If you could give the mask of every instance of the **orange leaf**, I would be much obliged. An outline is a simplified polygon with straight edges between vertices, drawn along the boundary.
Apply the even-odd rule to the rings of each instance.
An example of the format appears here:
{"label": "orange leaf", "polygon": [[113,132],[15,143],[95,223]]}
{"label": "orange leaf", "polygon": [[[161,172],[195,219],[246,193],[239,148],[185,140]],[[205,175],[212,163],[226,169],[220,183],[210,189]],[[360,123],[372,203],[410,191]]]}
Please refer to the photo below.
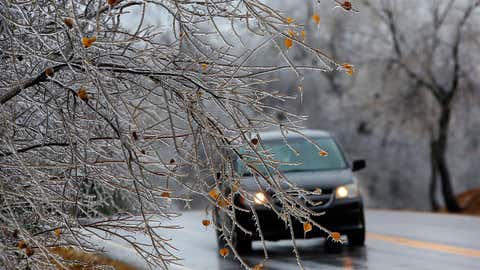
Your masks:
{"label": "orange leaf", "polygon": [[306,34],[304,30],[302,30],[301,33],[302,40],[305,41],[305,38]]}
{"label": "orange leaf", "polygon": [[202,63],[201,66],[203,71],[205,71],[207,69],[208,65],[207,63]]}
{"label": "orange leaf", "polygon": [[17,245],[17,246],[19,249],[23,249],[27,247],[27,245],[25,241],[24,240],[20,240]]}
{"label": "orange leaf", "polygon": [[312,224],[307,222],[308,223],[304,223],[303,226],[304,232],[306,233],[312,230]]}
{"label": "orange leaf", "polygon": [[61,233],[61,229],[60,228],[56,228],[54,231],[55,236],[58,238],[60,237]]}
{"label": "orange leaf", "polygon": [[287,48],[288,49],[293,46],[293,42],[292,39],[288,38],[287,37],[284,41],[284,43]]}
{"label": "orange leaf", "polygon": [[338,232],[332,232],[330,235],[333,240],[337,242],[340,242],[341,236],[342,235]]}
{"label": "orange leaf", "polygon": [[171,196],[169,192],[162,192],[160,196],[166,198],[170,198]]}
{"label": "orange leaf", "polygon": [[206,227],[208,227],[210,224],[211,223],[210,220],[204,219],[206,220],[202,220],[202,225]]}
{"label": "orange leaf", "polygon": [[217,200],[218,199],[220,194],[219,193],[217,189],[215,188],[214,188],[209,192],[209,196],[215,200]]}
{"label": "orange leaf", "polygon": [[289,24],[293,23],[294,19],[293,21],[293,18],[289,17],[286,18],[286,23]]}
{"label": "orange leaf", "polygon": [[313,16],[312,14],[312,18],[314,22],[318,25],[320,24],[320,16],[318,14],[314,14]]}
{"label": "orange leaf", "polygon": [[352,76],[354,73],[354,66],[350,64],[346,63],[342,64],[341,66],[349,76]]}
{"label": "orange leaf", "polygon": [[229,249],[227,248],[223,248],[219,250],[219,254],[224,257],[228,256],[229,252]]}
{"label": "orange leaf", "polygon": [[83,86],[78,90],[77,95],[80,99],[86,102],[87,102],[89,98],[86,90]]}
{"label": "orange leaf", "polygon": [[96,37],[83,37],[82,39],[82,43],[85,48],[87,48],[91,47],[94,42],[96,41]]}
{"label": "orange leaf", "polygon": [[218,200],[218,202],[217,202],[220,207],[226,207],[230,205],[230,202],[228,200],[221,198],[223,199]]}
{"label": "orange leaf", "polygon": [[251,269],[254,270],[262,270],[264,267],[265,266],[261,263],[257,264]]}
{"label": "orange leaf", "polygon": [[109,5],[114,6],[117,2],[117,0],[109,0],[107,1]]}
{"label": "orange leaf", "polygon": [[320,156],[325,157],[323,156],[328,156],[328,152],[324,151],[325,150],[320,150],[319,153]]}

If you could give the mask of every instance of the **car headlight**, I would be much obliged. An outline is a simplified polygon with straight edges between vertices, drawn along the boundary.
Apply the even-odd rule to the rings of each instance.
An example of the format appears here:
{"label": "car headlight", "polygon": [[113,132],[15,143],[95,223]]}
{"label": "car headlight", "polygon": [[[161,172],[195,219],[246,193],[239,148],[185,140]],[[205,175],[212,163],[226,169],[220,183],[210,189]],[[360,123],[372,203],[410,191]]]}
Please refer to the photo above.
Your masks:
{"label": "car headlight", "polygon": [[261,192],[257,192],[254,196],[254,200],[255,204],[265,204],[267,202],[267,198],[265,194],[266,193]]}
{"label": "car headlight", "polygon": [[359,196],[359,192],[358,187],[356,184],[348,184],[350,185],[340,186],[336,189],[335,195],[336,199],[353,198]]}

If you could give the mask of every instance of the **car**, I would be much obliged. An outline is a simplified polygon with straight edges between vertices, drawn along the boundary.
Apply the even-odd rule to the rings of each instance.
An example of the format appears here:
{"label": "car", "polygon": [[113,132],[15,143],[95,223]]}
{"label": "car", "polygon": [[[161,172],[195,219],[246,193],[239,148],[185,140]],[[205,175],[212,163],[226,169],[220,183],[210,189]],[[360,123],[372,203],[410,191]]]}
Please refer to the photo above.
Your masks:
{"label": "car", "polygon": [[[259,133],[260,145],[273,155],[275,159],[289,164],[279,166],[278,170],[293,184],[295,188],[285,186],[285,192],[295,197],[309,209],[316,213],[325,213],[322,215],[314,215],[310,217],[317,223],[331,231],[334,231],[346,236],[350,246],[363,246],[365,241],[365,223],[363,202],[354,173],[366,167],[366,160],[356,160],[349,164],[342,149],[335,138],[328,132],[320,130],[302,130],[300,134],[289,132],[287,136],[278,131],[272,131]],[[241,161],[237,160],[234,165],[237,173],[243,176],[239,182],[243,189],[253,195],[254,200],[246,200],[237,194],[234,198],[234,213],[236,224],[222,211],[216,208],[215,213],[215,221],[218,228],[222,227],[231,228],[228,238],[238,253],[245,253],[251,250],[252,241],[261,239],[261,235],[257,229],[255,220],[257,219],[264,239],[272,241],[284,239],[291,239],[291,231],[286,224],[271,207],[281,209],[282,203],[276,199],[276,195],[270,188],[259,192],[259,185],[246,167]],[[325,232],[313,226],[312,230],[305,234],[302,221],[292,220],[292,227],[295,238],[329,237]],[[227,243],[221,230],[217,230],[217,237],[219,246],[224,247]],[[254,217],[252,211],[247,210],[254,208],[257,217]],[[301,196],[299,189],[306,192]],[[288,142],[289,146],[285,145],[285,138]],[[319,146],[320,151],[312,142]],[[291,149],[297,150],[297,154]]]}

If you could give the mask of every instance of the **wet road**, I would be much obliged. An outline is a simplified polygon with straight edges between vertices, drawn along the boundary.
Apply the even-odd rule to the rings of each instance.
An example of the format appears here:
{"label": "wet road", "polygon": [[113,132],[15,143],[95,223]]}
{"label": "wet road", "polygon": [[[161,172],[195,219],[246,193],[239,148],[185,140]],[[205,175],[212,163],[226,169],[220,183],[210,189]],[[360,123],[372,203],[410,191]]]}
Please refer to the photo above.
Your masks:
{"label": "wet road", "polygon": [[[348,247],[344,247],[338,250],[325,249],[321,239],[299,240],[298,246],[303,264],[306,269],[377,269],[382,270],[389,269],[415,269],[480,270],[480,218],[464,216],[392,211],[368,210],[366,214],[367,230],[367,241],[365,247],[352,249]],[[217,253],[214,228],[205,229],[200,223],[204,216],[204,212],[193,211],[185,213],[176,223],[186,228],[169,235],[174,239],[173,243],[180,251],[180,256],[184,258],[185,269],[241,269],[238,262],[220,258]],[[264,269],[298,269],[290,240],[289,241],[267,242],[269,257]],[[260,243],[254,242],[253,252],[245,258],[250,265],[254,265],[262,260],[263,254]]]}

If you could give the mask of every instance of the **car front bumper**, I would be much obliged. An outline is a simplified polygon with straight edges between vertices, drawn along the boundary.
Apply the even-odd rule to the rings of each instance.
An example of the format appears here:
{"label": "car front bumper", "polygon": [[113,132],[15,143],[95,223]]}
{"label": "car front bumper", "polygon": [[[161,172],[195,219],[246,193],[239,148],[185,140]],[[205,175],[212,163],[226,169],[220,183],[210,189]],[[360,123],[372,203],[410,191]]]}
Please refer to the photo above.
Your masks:
{"label": "car front bumper", "polygon": [[[360,198],[348,199],[336,200],[326,208],[311,209],[316,212],[325,214],[318,216],[311,216],[314,221],[328,230],[338,232],[343,234],[364,229],[363,204],[361,197]],[[290,230],[286,223],[272,210],[261,206],[255,208],[258,217],[261,230],[265,240],[278,240],[291,238]],[[254,219],[252,213],[236,210],[236,217],[238,223],[252,233],[253,240],[259,240],[260,236],[256,228]],[[293,229],[295,238],[302,238],[325,237],[327,233],[314,226],[312,230],[305,235],[303,228],[303,224],[298,220],[292,217]]]}

